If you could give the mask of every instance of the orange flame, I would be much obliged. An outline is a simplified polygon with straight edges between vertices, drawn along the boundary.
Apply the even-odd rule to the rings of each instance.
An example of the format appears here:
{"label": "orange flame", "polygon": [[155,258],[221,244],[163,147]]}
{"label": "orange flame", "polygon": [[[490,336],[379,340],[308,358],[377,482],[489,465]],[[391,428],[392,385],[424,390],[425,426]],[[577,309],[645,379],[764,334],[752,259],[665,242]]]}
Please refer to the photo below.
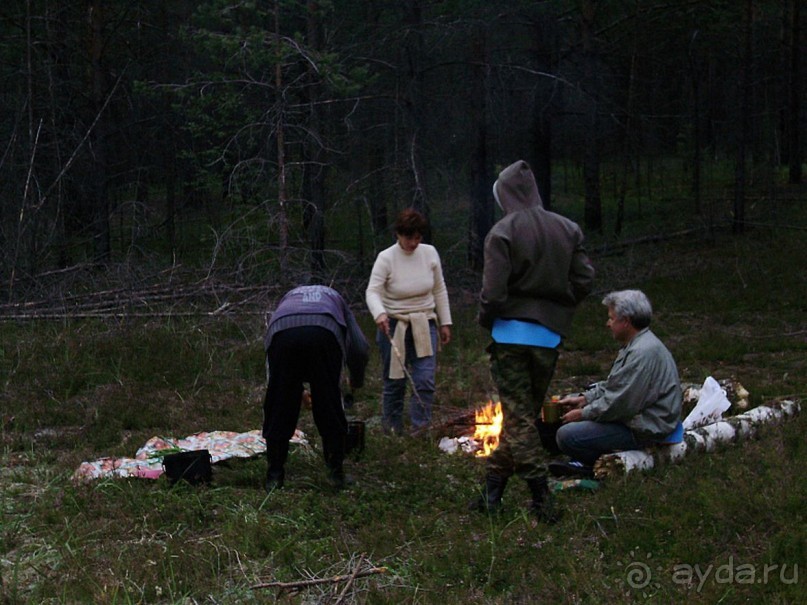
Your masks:
{"label": "orange flame", "polygon": [[474,439],[481,443],[481,448],[475,452],[477,456],[488,456],[498,447],[499,441],[499,436],[501,432],[503,419],[502,407],[500,402],[496,402],[495,405],[492,401],[480,409],[475,411],[475,426]]}

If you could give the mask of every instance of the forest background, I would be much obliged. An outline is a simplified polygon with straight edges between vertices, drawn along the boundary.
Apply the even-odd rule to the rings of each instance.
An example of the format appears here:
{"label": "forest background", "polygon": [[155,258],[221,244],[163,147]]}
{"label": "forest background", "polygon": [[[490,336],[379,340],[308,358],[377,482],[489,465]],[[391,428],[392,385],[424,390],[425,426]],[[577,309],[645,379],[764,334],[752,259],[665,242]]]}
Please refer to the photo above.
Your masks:
{"label": "forest background", "polygon": [[805,12],[797,0],[692,1],[595,0],[526,2],[450,1],[359,2],[278,0],[271,2],[75,2],[64,0],[14,0],[0,9],[3,42],[0,58],[2,151],[0,165],[0,301],[11,303],[61,295],[113,276],[145,294],[165,281],[163,271],[197,270],[231,288],[314,280],[337,284],[365,276],[377,252],[390,242],[389,225],[399,209],[412,205],[430,218],[436,243],[449,270],[480,270],[483,238],[496,218],[490,188],[499,169],[519,158],[532,164],[546,205],[581,222],[593,246],[693,228],[744,230],[751,221],[767,221],[766,211],[750,216],[752,185],[776,200],[778,184],[802,182],[807,93],[802,63]]}
{"label": "forest background", "polygon": [[[428,214],[447,277],[456,322],[454,342],[441,354],[437,420],[474,408],[492,395],[484,350],[488,337],[474,322],[483,237],[497,217],[490,190],[499,169],[519,158],[533,165],[546,205],[582,224],[598,273],[596,293],[580,307],[552,391],[572,390],[606,373],[616,350],[605,332],[600,295],[609,288],[642,287],[657,308],[654,328],[674,352],[684,381],[734,377],[751,392],[751,405],[805,396],[805,165],[804,9],[797,0],[671,0],[308,2],[13,0],[0,7],[0,378],[0,601],[11,603],[166,603],[339,602],[408,603],[799,602],[805,567],[804,415],[746,445],[603,485],[596,494],[560,493],[565,520],[550,529],[523,515],[524,485],[514,484],[502,519],[470,514],[464,509],[482,473],[482,460],[440,453],[435,439],[390,441],[376,429],[380,380],[375,355],[354,413],[368,421],[367,453],[350,463],[359,487],[328,497],[316,442],[291,454],[289,490],[279,498],[264,497],[262,459],[216,468],[212,487],[168,489],[164,482],[104,481],[78,486],[69,479],[81,461],[104,455],[127,456],[154,434],[181,436],[205,429],[246,430],[259,426],[264,373],[261,344],[264,316],[287,287],[308,280],[333,284],[349,298],[368,336],[374,327],[363,306],[364,287],[376,253],[393,242],[389,227],[398,210],[411,205]],[[262,582],[350,576],[377,566],[387,572],[337,585],[314,585],[297,595],[252,587]],[[749,585],[734,574],[739,566],[759,573]],[[652,571],[645,584],[632,582],[635,569]],[[682,579],[681,567],[712,575]],[[305,413],[300,428],[316,435]]]}

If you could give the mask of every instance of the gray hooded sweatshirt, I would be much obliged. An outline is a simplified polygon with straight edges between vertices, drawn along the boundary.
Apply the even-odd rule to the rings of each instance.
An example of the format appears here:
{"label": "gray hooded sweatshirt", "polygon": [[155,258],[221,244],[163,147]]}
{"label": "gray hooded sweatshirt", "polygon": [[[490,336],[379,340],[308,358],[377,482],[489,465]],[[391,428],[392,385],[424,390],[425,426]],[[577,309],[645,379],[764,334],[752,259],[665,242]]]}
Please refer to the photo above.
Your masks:
{"label": "gray hooded sweatshirt", "polygon": [[480,302],[479,323],[490,330],[495,318],[515,319],[539,323],[564,337],[569,333],[575,307],[593,290],[594,270],[583,246],[584,236],[579,226],[574,222],[558,214],[545,210],[532,171],[525,161],[517,161],[501,171],[493,192],[506,215],[492,227],[485,240],[483,280]]}

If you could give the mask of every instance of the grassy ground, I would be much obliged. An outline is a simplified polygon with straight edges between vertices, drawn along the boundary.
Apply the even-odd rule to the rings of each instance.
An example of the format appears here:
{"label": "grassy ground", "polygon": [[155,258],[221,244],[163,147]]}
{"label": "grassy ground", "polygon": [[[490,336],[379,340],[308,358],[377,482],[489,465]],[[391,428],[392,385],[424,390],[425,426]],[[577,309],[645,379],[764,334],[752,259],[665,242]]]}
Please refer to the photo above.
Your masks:
{"label": "grassy ground", "polygon": [[[216,465],[211,487],[169,486],[165,480],[107,480],[75,485],[70,477],[81,461],[108,455],[130,456],[154,434],[179,437],[203,430],[248,430],[260,427],[263,378],[260,318],[251,316],[211,321],[77,321],[0,324],[0,368],[2,415],[0,430],[0,603],[21,603],[540,603],[688,602],[697,603],[803,603],[807,570],[805,555],[805,413],[744,443],[687,459],[679,464],[606,482],[596,492],[567,490],[557,496],[565,518],[550,528],[525,515],[526,487],[516,480],[506,495],[507,512],[495,519],[465,510],[485,468],[482,460],[438,450],[439,431],[421,438],[385,437],[378,428],[379,370],[375,355],[354,413],[369,422],[364,456],[348,464],[357,484],[339,495],[329,491],[310,413],[300,420],[312,447],[293,449],[287,471],[287,489],[267,497],[262,488],[264,460],[239,460]],[[751,392],[752,404],[807,394],[807,263],[802,232],[764,229],[736,238],[652,244],[597,258],[599,293],[583,305],[561,357],[552,392],[569,391],[605,374],[617,350],[607,333],[599,294],[617,287],[643,287],[656,307],[654,329],[671,347],[684,382],[733,376]],[[475,325],[471,294],[454,293],[455,339],[440,356],[438,419],[485,401],[492,390],[484,350],[488,336]],[[386,572],[335,584],[312,585],[296,594],[252,586],[269,581],[291,582],[353,574],[358,568],[385,567]],[[367,335],[371,333],[369,317],[358,308]]]}

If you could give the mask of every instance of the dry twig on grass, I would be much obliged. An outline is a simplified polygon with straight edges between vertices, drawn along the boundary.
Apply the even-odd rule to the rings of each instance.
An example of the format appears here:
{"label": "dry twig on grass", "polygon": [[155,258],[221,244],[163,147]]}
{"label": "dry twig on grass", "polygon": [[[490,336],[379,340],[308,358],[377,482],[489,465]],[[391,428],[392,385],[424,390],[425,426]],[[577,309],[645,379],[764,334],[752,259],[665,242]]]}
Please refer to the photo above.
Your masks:
{"label": "dry twig on grass", "polygon": [[353,584],[354,581],[361,570],[361,566],[364,560],[363,554],[359,559],[358,563],[355,567],[353,572],[349,580],[348,580],[340,593],[335,605],[340,605]]}
{"label": "dry twig on grass", "polygon": [[257,584],[250,587],[253,590],[269,588],[278,588],[281,592],[285,591],[294,594],[306,588],[328,584],[337,584],[346,582],[336,602],[337,604],[342,602],[355,581],[357,579],[387,572],[387,568],[371,566],[362,569],[362,566],[365,562],[363,555],[359,560],[352,573],[325,578],[316,578],[287,582],[274,581]]}

